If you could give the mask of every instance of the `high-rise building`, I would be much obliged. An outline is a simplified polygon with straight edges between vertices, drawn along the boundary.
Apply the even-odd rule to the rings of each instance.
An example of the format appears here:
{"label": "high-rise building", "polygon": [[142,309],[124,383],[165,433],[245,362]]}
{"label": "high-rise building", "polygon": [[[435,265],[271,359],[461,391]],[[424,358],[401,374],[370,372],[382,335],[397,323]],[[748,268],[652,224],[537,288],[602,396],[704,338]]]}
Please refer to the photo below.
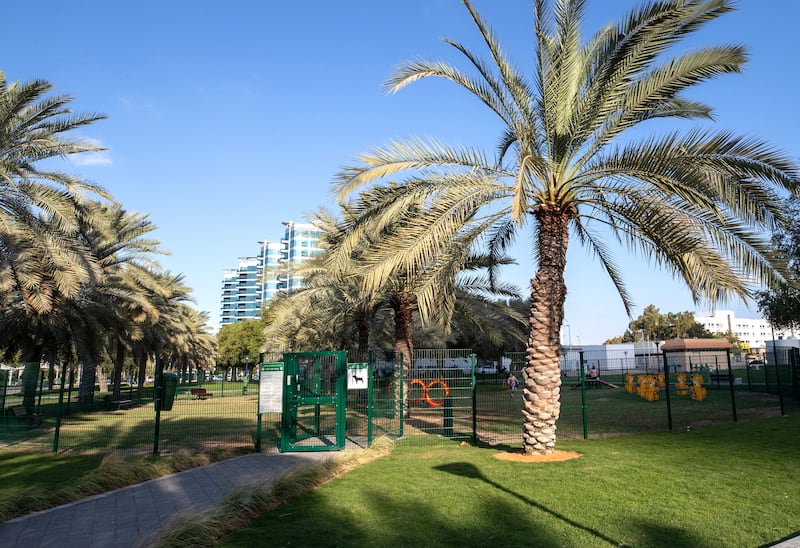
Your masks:
{"label": "high-rise building", "polygon": [[284,221],[284,237],[279,242],[266,240],[259,241],[260,247],[259,256],[239,257],[237,268],[224,270],[221,295],[221,325],[259,318],[262,307],[270,302],[279,291],[293,292],[302,287],[302,277],[287,272],[286,266],[290,264],[298,264],[321,252],[319,242],[323,232],[314,225]]}
{"label": "high-rise building", "polygon": [[234,269],[226,269],[223,274],[223,279],[221,299],[221,325],[259,317],[262,299],[262,291],[260,286],[261,270],[260,266],[261,262],[260,257],[239,257],[238,262],[238,267]]}

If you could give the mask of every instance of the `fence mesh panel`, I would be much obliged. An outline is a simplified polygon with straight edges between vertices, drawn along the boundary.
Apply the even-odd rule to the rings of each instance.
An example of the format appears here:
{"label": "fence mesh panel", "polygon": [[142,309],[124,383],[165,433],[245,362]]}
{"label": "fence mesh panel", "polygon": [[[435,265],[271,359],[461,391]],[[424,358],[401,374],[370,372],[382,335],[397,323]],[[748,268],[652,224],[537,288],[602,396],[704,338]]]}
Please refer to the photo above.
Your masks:
{"label": "fence mesh panel", "polygon": [[[78,380],[67,375],[63,388],[57,375],[51,383],[45,372],[36,370],[36,382],[22,383],[22,366],[0,371],[0,447],[44,451],[151,450],[156,443],[160,450],[214,451],[220,449],[252,449],[259,437],[258,396],[258,367],[253,363],[252,380],[244,376],[244,367],[224,375],[181,375],[172,409],[162,411],[157,438],[152,381],[141,388],[125,384],[118,400],[98,390],[90,405],[78,406]],[[680,429],[772,416],[797,410],[800,399],[798,376],[800,365],[797,349],[779,349],[766,355],[765,363],[748,363],[742,358],[723,359],[700,353],[691,354],[679,369],[667,353],[668,376],[663,378],[664,354],[621,359],[593,353],[565,352],[561,366],[561,408],[557,434],[559,439],[608,436],[661,430]],[[347,390],[346,432],[349,442],[364,446],[381,435],[401,440],[405,443],[438,443],[477,439],[485,443],[521,444],[524,353],[508,353],[492,367],[481,367],[476,373],[476,359],[469,350],[417,350],[409,367],[392,352],[350,353],[349,364],[359,364],[370,378],[365,388]],[[260,415],[261,451],[274,451],[279,447],[282,413],[272,412]],[[510,373],[520,379],[519,389],[513,394],[507,382]],[[595,366],[597,378],[582,377],[581,358],[584,372]],[[264,361],[279,362],[283,355],[263,356]],[[699,386],[695,387],[692,375],[699,375]],[[642,383],[656,385],[649,392]]]}

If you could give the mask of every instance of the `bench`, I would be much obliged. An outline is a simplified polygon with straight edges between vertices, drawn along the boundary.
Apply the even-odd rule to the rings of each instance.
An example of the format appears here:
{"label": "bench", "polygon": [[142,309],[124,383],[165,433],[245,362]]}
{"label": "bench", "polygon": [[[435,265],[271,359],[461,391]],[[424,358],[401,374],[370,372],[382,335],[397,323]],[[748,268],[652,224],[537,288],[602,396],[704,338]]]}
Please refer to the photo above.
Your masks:
{"label": "bench", "polygon": [[131,405],[133,403],[132,400],[111,400],[111,396],[104,396],[104,403],[106,410],[121,410],[128,409]]}
{"label": "bench", "polygon": [[731,379],[731,372],[723,372],[717,373],[713,372],[709,374],[709,383],[718,383],[722,382],[729,383]]}
{"label": "bench", "polygon": [[209,392],[204,388],[191,388],[190,393],[195,399],[204,400],[213,396],[213,393]]}
{"label": "bench", "polygon": [[15,405],[7,408],[7,414],[21,423],[26,423],[31,427],[37,427],[41,425],[42,421],[41,416],[35,413],[30,413],[24,405]]}

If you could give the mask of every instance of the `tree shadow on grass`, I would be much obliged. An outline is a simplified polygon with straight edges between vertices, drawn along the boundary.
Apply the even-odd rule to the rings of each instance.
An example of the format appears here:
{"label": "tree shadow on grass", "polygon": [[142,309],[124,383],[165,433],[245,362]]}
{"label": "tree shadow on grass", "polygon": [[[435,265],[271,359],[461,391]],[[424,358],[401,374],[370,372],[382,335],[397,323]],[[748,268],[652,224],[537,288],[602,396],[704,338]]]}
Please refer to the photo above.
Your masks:
{"label": "tree shadow on grass", "polygon": [[388,497],[373,491],[366,491],[356,504],[366,504],[372,517],[365,521],[360,518],[360,514],[350,515],[338,505],[317,492],[308,493],[263,516],[225,541],[226,547],[239,546],[246,547],[262,545],[267,537],[271,546],[286,546],[290,545],[352,547],[375,546],[424,546],[428,548],[458,546],[464,547],[507,546],[563,546],[565,540],[529,514],[498,499],[485,499],[480,517],[451,515],[448,509],[408,497]]}
{"label": "tree shadow on grass", "polygon": [[595,529],[584,525],[576,521],[569,517],[554,511],[543,505],[501,485],[486,477],[475,465],[465,462],[457,462],[434,467],[434,469],[451,474],[481,481],[520,500],[526,504],[550,515],[563,522],[573,528],[579,529],[599,539],[615,545],[621,545],[620,541],[609,537]]}
{"label": "tree shadow on grass", "polygon": [[[266,537],[273,546],[303,545],[347,547],[354,546],[417,546],[434,547],[457,546],[629,546],[708,546],[708,540],[685,529],[668,526],[653,519],[631,524],[630,535],[616,539],[570,516],[553,510],[529,497],[500,485],[488,478],[472,463],[458,462],[434,467],[438,471],[486,484],[497,490],[496,496],[478,490],[473,493],[481,493],[474,515],[453,514],[450,508],[420,498],[417,494],[388,496],[378,489],[366,488],[346,503],[319,492],[309,492],[262,516],[223,542],[226,547],[262,545]],[[446,489],[454,487],[446,481],[430,485],[430,489]],[[508,499],[509,495],[524,504],[515,504]],[[359,510],[368,508],[369,519]],[[359,511],[350,512],[347,507],[358,507]]]}

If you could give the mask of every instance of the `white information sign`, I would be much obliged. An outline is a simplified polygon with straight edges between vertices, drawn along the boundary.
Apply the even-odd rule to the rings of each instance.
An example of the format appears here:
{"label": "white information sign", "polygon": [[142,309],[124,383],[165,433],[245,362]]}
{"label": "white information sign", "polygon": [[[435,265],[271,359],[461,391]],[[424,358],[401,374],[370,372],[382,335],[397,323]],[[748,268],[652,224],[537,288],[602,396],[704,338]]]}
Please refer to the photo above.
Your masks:
{"label": "white information sign", "polygon": [[347,389],[351,390],[368,389],[368,364],[364,363],[362,364],[348,364]]}
{"label": "white information sign", "polygon": [[260,365],[259,396],[259,413],[281,413],[283,409],[282,407],[283,391],[283,363],[265,363]]}

